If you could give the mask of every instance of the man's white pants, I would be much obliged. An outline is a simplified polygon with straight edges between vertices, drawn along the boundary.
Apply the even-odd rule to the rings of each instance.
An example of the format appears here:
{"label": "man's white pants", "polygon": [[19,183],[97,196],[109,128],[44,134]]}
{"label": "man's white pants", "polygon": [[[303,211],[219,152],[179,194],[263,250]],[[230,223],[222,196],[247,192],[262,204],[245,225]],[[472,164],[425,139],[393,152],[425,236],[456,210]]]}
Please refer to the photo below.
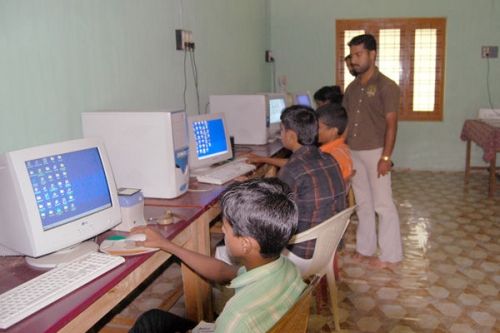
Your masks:
{"label": "man's white pants", "polygon": [[356,249],[359,254],[366,256],[372,256],[376,253],[377,247],[376,213],[378,216],[378,245],[380,248],[380,253],[379,260],[387,262],[398,262],[402,260],[402,248],[399,219],[397,209],[392,198],[391,179],[390,173],[383,176],[377,177],[377,165],[382,153],[382,148],[371,150],[351,151],[353,161],[353,165],[356,172],[352,180],[352,185],[357,205],[357,215],[359,220],[356,237]]}

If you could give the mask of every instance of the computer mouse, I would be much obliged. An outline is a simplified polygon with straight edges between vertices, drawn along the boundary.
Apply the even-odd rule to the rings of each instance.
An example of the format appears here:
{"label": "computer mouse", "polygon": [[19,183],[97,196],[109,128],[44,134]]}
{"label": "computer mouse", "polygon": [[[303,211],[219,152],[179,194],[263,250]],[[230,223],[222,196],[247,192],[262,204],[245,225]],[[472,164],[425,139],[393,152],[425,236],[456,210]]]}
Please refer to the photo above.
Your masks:
{"label": "computer mouse", "polygon": [[142,233],[138,233],[136,234],[132,234],[126,237],[126,240],[131,241],[145,241],[147,237],[146,236],[146,235]]}

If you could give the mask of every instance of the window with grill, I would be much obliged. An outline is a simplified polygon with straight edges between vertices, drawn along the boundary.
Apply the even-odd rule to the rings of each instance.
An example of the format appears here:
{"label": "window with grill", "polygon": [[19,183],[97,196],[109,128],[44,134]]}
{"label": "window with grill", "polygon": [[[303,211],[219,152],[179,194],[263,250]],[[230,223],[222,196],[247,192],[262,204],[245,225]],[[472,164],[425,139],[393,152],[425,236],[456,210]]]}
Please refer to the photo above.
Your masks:
{"label": "window with grill", "polygon": [[355,36],[366,33],[374,35],[377,41],[377,55],[376,64],[381,72],[396,82],[401,87],[401,102],[399,120],[418,120],[441,121],[443,117],[444,63],[445,49],[445,38],[446,18],[410,18],[408,19],[377,19],[355,20],[336,20],[336,72],[337,84],[345,89],[348,85],[354,79],[345,66],[344,59],[349,53],[348,42]]}

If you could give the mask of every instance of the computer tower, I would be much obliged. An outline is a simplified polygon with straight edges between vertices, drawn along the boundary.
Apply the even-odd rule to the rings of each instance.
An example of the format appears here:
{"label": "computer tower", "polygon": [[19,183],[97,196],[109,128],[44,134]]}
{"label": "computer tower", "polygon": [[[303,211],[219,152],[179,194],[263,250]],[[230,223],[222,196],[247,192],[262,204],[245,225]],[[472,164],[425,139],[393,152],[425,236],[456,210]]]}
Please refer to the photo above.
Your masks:
{"label": "computer tower", "polygon": [[210,113],[224,113],[230,136],[234,137],[235,144],[251,144],[260,145],[267,144],[268,140],[268,133],[269,119],[266,96],[263,94],[256,94],[254,95],[212,95],[209,97],[210,107]]}
{"label": "computer tower", "polygon": [[114,173],[116,183],[118,187],[139,188],[145,197],[164,198],[176,198],[187,191],[189,182],[188,154],[189,146],[186,116],[185,111],[98,111],[81,113],[83,136],[88,137],[100,137],[104,141]]}

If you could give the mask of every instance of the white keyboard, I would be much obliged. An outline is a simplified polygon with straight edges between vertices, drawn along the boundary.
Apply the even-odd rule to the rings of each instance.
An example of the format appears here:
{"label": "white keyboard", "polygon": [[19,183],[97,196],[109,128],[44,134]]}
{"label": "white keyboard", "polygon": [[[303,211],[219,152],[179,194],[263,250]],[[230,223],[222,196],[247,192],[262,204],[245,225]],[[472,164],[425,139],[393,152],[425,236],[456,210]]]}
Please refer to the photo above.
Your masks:
{"label": "white keyboard", "polygon": [[52,303],[105,273],[124,262],[125,258],[96,252],[90,252],[70,262],[61,265],[0,295],[0,329],[5,329]]}
{"label": "white keyboard", "polygon": [[206,173],[196,176],[198,181],[203,183],[207,183],[220,185],[225,183],[239,176],[241,176],[256,169],[255,165],[250,164],[240,160],[238,161],[230,162],[209,170]]}

